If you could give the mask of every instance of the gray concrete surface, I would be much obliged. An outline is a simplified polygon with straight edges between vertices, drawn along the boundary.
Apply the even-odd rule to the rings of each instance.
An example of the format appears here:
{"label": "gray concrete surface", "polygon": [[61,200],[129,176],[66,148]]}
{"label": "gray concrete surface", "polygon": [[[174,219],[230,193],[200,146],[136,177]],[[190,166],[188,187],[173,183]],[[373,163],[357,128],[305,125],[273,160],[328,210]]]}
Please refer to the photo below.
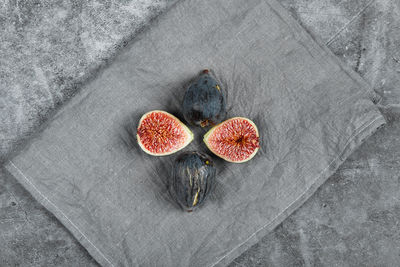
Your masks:
{"label": "gray concrete surface", "polygon": [[51,214],[36,201],[31,196],[15,179],[15,178],[3,168],[0,171],[0,266],[97,266],[97,263],[89,256],[85,250],[58,221],[55,217]]}
{"label": "gray concrete surface", "polygon": [[28,0],[26,1],[3,1],[0,5],[0,145],[0,161],[5,158],[14,147],[23,141],[61,104],[74,95],[78,88],[86,81],[96,75],[97,70],[107,65],[114,56],[121,49],[156,16],[177,0],[106,1],[96,0],[85,1],[73,0]]}
{"label": "gray concrete surface", "polygon": [[[400,49],[400,2],[396,0],[299,0],[282,0],[280,1],[311,34],[328,45],[334,53],[362,75],[382,97],[380,105],[390,123],[372,137],[346,161],[338,171],[298,210],[271,233],[233,262],[233,266],[397,266],[400,261],[400,148]],[[140,1],[143,9],[118,1],[104,5],[94,1],[84,4],[79,1],[38,2],[32,1],[21,3],[8,1],[0,8],[0,24],[8,26],[0,28],[0,124],[11,128],[0,128],[1,148],[3,157],[17,143],[35,129],[58,104],[62,103],[75,92],[77,88],[122,47],[142,24],[165,7],[165,1]],[[0,175],[0,266],[92,266],[96,264],[87,253],[59,222],[41,206],[3,169]],[[106,46],[96,47],[98,38],[104,45],[103,40],[109,40]],[[76,46],[73,50],[64,50]]]}
{"label": "gray concrete surface", "polygon": [[396,114],[396,119],[392,121],[384,128],[366,141],[339,169],[304,205],[258,243],[236,259],[230,266],[357,266],[399,266],[400,260],[400,138],[400,114]]}

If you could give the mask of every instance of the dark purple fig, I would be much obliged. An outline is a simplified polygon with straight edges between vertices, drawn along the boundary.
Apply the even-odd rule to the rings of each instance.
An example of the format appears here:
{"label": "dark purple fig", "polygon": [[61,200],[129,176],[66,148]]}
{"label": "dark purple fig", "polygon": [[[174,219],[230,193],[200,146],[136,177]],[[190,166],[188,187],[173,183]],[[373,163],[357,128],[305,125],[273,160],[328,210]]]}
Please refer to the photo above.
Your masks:
{"label": "dark purple fig", "polygon": [[225,98],[220,86],[212,76],[208,70],[204,70],[193,84],[190,85],[185,94],[183,102],[183,114],[187,122],[193,125],[204,127],[216,125],[224,119],[226,114],[226,109]]}
{"label": "dark purple fig", "polygon": [[171,195],[178,204],[185,210],[189,212],[201,205],[210,193],[213,187],[215,181],[216,169],[211,159],[208,155],[198,152],[186,152],[179,155],[176,159],[174,163],[171,180],[169,183],[169,190]]}

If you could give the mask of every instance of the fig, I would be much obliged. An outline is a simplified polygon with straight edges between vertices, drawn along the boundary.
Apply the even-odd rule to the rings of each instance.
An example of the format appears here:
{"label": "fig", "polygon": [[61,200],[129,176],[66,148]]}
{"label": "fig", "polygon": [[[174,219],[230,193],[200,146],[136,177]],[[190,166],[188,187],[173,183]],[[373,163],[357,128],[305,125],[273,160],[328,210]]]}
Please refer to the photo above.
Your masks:
{"label": "fig", "polygon": [[169,191],[174,200],[185,210],[189,212],[202,205],[211,191],[215,182],[216,170],[213,162],[209,156],[203,153],[193,151],[191,152],[186,152],[179,155],[176,159],[173,166],[171,181],[169,183]]}
{"label": "fig", "polygon": [[223,120],[226,113],[225,98],[223,93],[215,78],[212,77],[208,70],[204,70],[195,81],[188,87],[185,93],[183,103],[183,114],[186,121],[192,125],[204,127],[215,125]]}
{"label": "fig", "polygon": [[230,162],[237,163],[246,162],[255,156],[259,148],[259,136],[257,127],[251,120],[241,117],[234,117],[223,122],[215,126],[206,133],[203,140],[209,149],[216,155]]}
{"label": "fig", "polygon": [[162,156],[174,153],[186,147],[193,139],[193,135],[189,128],[173,115],[161,110],[153,110],[143,115],[140,120],[137,131],[137,141],[142,150],[147,153],[154,156]]}

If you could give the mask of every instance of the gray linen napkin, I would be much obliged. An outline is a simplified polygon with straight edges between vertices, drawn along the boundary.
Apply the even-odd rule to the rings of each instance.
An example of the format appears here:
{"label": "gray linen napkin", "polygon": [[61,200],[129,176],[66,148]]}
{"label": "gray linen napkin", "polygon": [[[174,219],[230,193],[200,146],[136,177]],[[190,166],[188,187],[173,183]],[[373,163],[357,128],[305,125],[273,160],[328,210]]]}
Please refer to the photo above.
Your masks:
{"label": "gray linen napkin", "polygon": [[[373,93],[361,78],[339,62],[326,48],[319,45],[273,0],[206,0],[201,2],[186,0],[178,3],[135,40],[113,63],[85,86],[77,96],[67,103],[29,144],[7,164],[7,168],[42,204],[55,214],[101,265],[108,266],[204,266],[225,265],[257,241],[303,203],[337,168],[359,144],[385,122],[372,101]],[[186,213],[178,209],[170,200],[165,187],[173,157],[152,157],[143,153],[130,136],[142,114],[153,109],[163,109],[181,117],[180,107],[186,85],[202,68],[211,68],[227,91],[228,116],[245,116],[255,121],[259,128],[261,139],[261,149],[254,159],[245,164],[231,164],[215,158],[218,169],[217,186],[205,206],[193,213]],[[206,129],[192,129],[196,135],[193,143],[186,149],[207,151],[201,140]]]}

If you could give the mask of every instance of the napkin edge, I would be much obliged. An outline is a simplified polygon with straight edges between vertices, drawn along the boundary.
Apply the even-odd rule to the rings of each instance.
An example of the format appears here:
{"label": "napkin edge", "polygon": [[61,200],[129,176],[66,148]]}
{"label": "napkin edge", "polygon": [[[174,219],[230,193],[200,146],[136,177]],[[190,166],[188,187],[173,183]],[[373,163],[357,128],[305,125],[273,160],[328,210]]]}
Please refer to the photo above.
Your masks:
{"label": "napkin edge", "polygon": [[12,160],[8,160],[4,165],[7,171],[9,171],[16,179],[33,197],[36,200],[55,216],[65,227],[73,236],[88,252],[101,266],[115,266],[105,255],[100,249],[96,247],[84,233],[70,220],[66,214],[47,197],[32,183],[31,179],[27,176],[14,164]]}
{"label": "napkin edge", "polygon": [[329,165],[321,172],[318,175],[314,180],[309,188],[308,188],[297,198],[280,213],[267,224],[262,227],[251,235],[246,240],[239,244],[209,267],[220,266],[226,266],[235,259],[251,247],[256,244],[264,237],[307,201],[328,178],[333,175],[346,159],[358,148],[363,144],[365,140],[377,132],[380,128],[386,124],[386,121],[382,114],[377,110],[377,116],[374,117],[371,122],[356,129],[345,146],[335,159],[331,161]]}
{"label": "napkin edge", "polygon": [[[342,151],[315,179],[311,186],[305,190],[302,194],[271,221],[252,234],[244,241],[236,246],[230,251],[210,266],[225,266],[252,246],[259,242],[262,238],[270,232],[296,210],[305,203],[308,198],[315,193],[318,188],[334,173],[353,151],[355,151],[363,142],[366,139],[372,135],[381,127],[387,122],[377,109],[377,116],[374,117],[371,122],[358,128],[351,137]],[[43,195],[27,176],[14,164],[10,159],[4,166],[32,195],[35,199],[55,216],[82,245],[95,260],[102,266],[115,266],[112,262],[100,249],[96,247],[84,233],[68,218],[66,214],[53,203],[50,199]]]}

